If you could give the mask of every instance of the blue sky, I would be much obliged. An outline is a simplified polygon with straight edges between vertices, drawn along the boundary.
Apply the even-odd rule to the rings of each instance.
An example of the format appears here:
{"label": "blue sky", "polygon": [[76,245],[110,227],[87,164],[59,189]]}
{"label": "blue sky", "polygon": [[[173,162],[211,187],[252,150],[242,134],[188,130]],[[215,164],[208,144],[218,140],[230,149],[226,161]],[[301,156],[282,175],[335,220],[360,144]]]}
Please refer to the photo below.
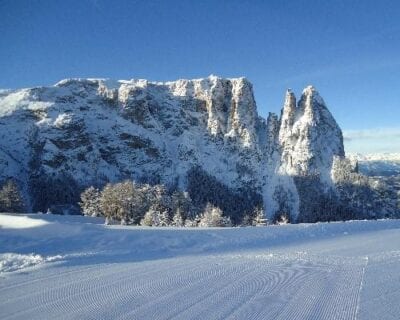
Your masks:
{"label": "blue sky", "polygon": [[74,77],[103,77],[119,79],[142,78],[161,81],[182,78],[197,78],[214,74],[224,77],[246,76],[253,84],[260,114],[264,116],[270,111],[279,113],[286,88],[291,88],[299,95],[305,86],[312,83],[320,92],[345,134],[347,152],[400,152],[400,2],[392,0],[334,1],[248,1],[244,0],[216,1],[124,1],[82,0],[76,1],[0,0],[0,88],[13,88],[52,84],[63,78]]}

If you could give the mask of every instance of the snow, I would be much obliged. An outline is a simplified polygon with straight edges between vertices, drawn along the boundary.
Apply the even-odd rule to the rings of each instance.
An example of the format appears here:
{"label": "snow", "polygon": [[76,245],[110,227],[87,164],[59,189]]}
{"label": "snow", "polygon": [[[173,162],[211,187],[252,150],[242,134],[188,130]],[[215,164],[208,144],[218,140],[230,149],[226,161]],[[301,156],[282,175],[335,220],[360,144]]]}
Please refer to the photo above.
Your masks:
{"label": "snow", "polygon": [[43,226],[49,224],[49,222],[45,220],[39,219],[33,219],[26,216],[18,215],[0,215],[0,225],[2,228],[15,229],[21,229],[37,227]]}
{"label": "snow", "polygon": [[400,153],[380,153],[362,154],[357,153],[355,154],[351,154],[351,156],[356,158],[359,161],[389,161],[400,162]]}
{"label": "snow", "polygon": [[57,128],[61,128],[66,125],[70,124],[72,121],[72,116],[68,114],[64,113],[58,115],[54,122],[54,126]]}
{"label": "snow", "polygon": [[105,226],[102,219],[77,216],[33,215],[18,215],[0,214],[0,319],[231,319],[398,319],[400,292],[400,220],[356,221],[341,223],[302,224],[253,228],[162,228],[119,226]]}
{"label": "snow", "polygon": [[[73,178],[79,187],[85,188],[93,184],[102,185],[107,181],[114,182],[128,178],[137,181],[154,179],[165,185],[172,185],[177,181],[181,189],[186,190],[187,172],[197,166],[233,190],[252,188],[263,198],[266,215],[271,219],[282,205],[276,198],[276,193],[288,195],[288,212],[294,220],[298,215],[300,198],[293,176],[321,172],[321,178],[328,188],[332,186],[331,171],[333,156],[343,156],[343,147],[340,129],[327,109],[315,88],[308,86],[303,93],[303,107],[296,107],[295,95],[289,90],[279,129],[278,115],[271,115],[268,121],[258,115],[251,83],[245,78],[220,78],[215,75],[210,77],[191,80],[184,79],[167,82],[154,82],[141,79],[124,80],[100,79],[65,79],[53,86],[0,92],[0,180],[6,180],[10,177],[16,178],[23,191],[24,197],[33,203],[27,205],[34,204],[28,185],[32,176],[57,177],[62,173]],[[132,143],[132,139],[139,139],[142,143]],[[48,210],[44,206],[34,210]],[[31,164],[38,162],[33,169]],[[306,115],[303,108],[309,111]]]}
{"label": "snow", "polygon": [[349,157],[358,161],[359,167],[360,172],[366,175],[373,176],[400,176],[400,153],[376,153],[372,154],[351,154]]}
{"label": "snow", "polygon": [[62,258],[62,256],[50,256],[45,258],[40,255],[34,254],[21,254],[9,253],[0,254],[0,274],[7,272],[14,272],[18,270],[29,268],[36,266],[45,262],[49,262],[57,260]]}

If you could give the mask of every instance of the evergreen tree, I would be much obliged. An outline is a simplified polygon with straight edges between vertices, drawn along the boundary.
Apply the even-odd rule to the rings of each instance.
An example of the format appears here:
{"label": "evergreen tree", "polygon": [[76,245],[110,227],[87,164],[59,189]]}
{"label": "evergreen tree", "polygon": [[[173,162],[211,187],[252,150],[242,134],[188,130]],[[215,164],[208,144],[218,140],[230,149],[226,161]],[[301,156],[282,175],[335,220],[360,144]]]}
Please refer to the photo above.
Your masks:
{"label": "evergreen tree", "polygon": [[145,226],[152,226],[153,224],[153,211],[150,210],[146,212],[146,213],[140,222],[140,225]]}
{"label": "evergreen tree", "polygon": [[287,224],[289,223],[289,219],[287,214],[286,213],[282,213],[279,217],[276,222],[278,225],[282,225]]}
{"label": "evergreen tree", "polygon": [[88,188],[81,194],[81,201],[79,204],[81,208],[84,215],[90,216],[94,217],[100,215],[101,211],[100,206],[100,193],[99,189],[95,188],[92,186]]}
{"label": "evergreen tree", "polygon": [[253,226],[254,221],[253,220],[252,216],[251,216],[248,214],[246,214],[243,218],[241,225],[244,226]]}
{"label": "evergreen tree", "polygon": [[173,216],[172,225],[177,227],[181,227],[184,226],[184,222],[183,217],[182,217],[180,208],[179,207],[176,211],[175,215]]}
{"label": "evergreen tree", "polygon": [[262,207],[261,206],[257,206],[255,209],[255,213],[254,215],[255,217],[253,223],[256,226],[266,226],[268,223],[268,219],[266,219],[264,211]]}
{"label": "evergreen tree", "polygon": [[161,226],[162,219],[161,216],[160,212],[155,209],[153,205],[146,213],[140,223],[143,226]]}
{"label": "evergreen tree", "polygon": [[183,220],[187,218],[192,216],[193,212],[193,204],[188,192],[176,191],[172,194],[171,198],[171,202],[172,212],[176,215],[178,211]]}
{"label": "evergreen tree", "polygon": [[164,211],[159,213],[159,226],[167,226],[171,225],[171,220],[168,211]]}
{"label": "evergreen tree", "polygon": [[0,211],[4,212],[21,213],[25,211],[25,207],[24,203],[23,198],[17,185],[14,180],[10,179],[4,185],[0,191]]}
{"label": "evergreen tree", "polygon": [[223,214],[221,209],[212,205],[208,203],[203,214],[202,213],[201,219],[199,225],[201,227],[220,227],[224,226],[224,223],[229,222],[224,220],[222,214]]}

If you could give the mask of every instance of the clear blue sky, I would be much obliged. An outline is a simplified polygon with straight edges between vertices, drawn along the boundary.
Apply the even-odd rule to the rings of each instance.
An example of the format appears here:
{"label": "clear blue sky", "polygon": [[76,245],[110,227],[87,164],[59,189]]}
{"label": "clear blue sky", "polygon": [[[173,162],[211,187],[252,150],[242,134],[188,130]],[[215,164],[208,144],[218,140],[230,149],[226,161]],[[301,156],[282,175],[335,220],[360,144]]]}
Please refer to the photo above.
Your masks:
{"label": "clear blue sky", "polygon": [[299,96],[303,87],[311,83],[317,87],[339,124],[346,133],[346,150],[368,152],[379,151],[400,151],[400,1],[374,0],[350,1],[254,1],[239,0],[221,1],[132,1],[79,0],[75,1],[0,0],[0,88],[13,88],[52,84],[66,77],[103,77],[119,79],[142,78],[161,81],[182,78],[196,78],[214,74],[224,77],[246,76],[253,84],[260,114],[266,116],[269,111],[280,112],[286,88],[291,87]]}

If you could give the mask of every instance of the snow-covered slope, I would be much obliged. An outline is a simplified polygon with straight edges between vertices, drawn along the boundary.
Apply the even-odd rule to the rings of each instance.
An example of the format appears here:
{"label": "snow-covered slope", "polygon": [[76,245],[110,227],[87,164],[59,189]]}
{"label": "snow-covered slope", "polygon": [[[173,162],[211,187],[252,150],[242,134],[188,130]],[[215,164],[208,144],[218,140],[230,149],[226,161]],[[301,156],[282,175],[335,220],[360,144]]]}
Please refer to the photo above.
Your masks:
{"label": "snow-covered slope", "polygon": [[400,220],[356,221],[341,223],[304,224],[251,228],[148,228],[113,226],[104,226],[101,219],[76,216],[38,215],[0,215],[0,319],[7,319],[322,319],[356,319],[373,320],[397,319],[399,314],[400,254],[398,246],[400,239]]}
{"label": "snow-covered slope", "polygon": [[359,164],[359,168],[361,172],[367,175],[374,176],[393,176],[400,175],[400,153],[380,153],[376,154],[368,154],[364,155],[358,154],[350,155],[357,159]]}
{"label": "snow-covered slope", "polygon": [[188,189],[188,173],[196,167],[223,184],[232,192],[258,195],[262,200],[269,219],[282,214],[289,215],[294,222],[301,212],[302,221],[314,220],[307,217],[310,208],[305,208],[304,186],[310,177],[318,182],[318,193],[312,201],[316,206],[325,203],[326,194],[335,193],[332,168],[335,159],[344,159],[342,133],[317,91],[312,86],[306,87],[297,107],[293,93],[289,92],[280,118],[271,113],[266,121],[258,115],[251,84],[246,78],[226,79],[211,76],[205,79],[187,80],[161,83],[144,80],[114,81],[102,79],[66,79],[53,86],[0,92],[0,182],[10,178],[16,179],[23,189],[30,209],[44,211],[51,205],[76,204],[81,190],[90,185],[102,186],[106,183],[128,179],[150,183],[161,183],[170,188]]}

